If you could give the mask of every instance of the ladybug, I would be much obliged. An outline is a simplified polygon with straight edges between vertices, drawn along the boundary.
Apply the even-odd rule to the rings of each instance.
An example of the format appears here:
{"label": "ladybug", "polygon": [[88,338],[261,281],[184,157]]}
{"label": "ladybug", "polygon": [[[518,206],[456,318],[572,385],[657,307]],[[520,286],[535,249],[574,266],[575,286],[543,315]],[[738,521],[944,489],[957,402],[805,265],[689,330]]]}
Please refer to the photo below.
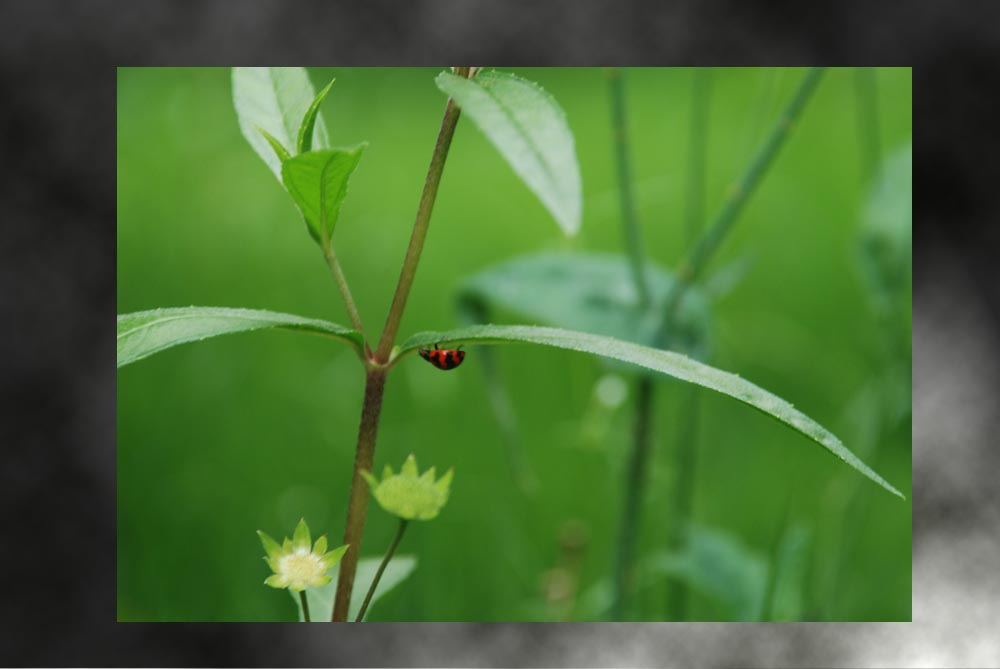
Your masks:
{"label": "ladybug", "polygon": [[457,349],[439,349],[436,343],[433,350],[420,348],[418,352],[421,357],[426,360],[439,369],[444,370],[450,370],[459,366],[463,361],[465,356],[465,352],[461,350],[461,346]]}

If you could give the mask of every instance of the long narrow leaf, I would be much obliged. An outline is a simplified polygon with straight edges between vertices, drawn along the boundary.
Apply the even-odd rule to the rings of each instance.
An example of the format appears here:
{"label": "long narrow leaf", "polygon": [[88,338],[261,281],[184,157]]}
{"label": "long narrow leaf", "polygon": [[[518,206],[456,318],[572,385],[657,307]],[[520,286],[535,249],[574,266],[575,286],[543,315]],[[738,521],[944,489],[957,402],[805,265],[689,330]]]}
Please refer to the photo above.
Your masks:
{"label": "long narrow leaf", "polygon": [[469,116],[525,183],[538,197],[567,235],[573,235],[579,230],[582,206],[582,186],[574,139],[562,109],[551,95],[536,84],[507,73],[487,71],[470,80],[443,71],[436,79],[437,86],[458,103],[465,115]]}
{"label": "long narrow leaf", "polygon": [[420,348],[438,344],[490,344],[521,343],[536,344],[590,353],[634,364],[708,388],[737,399],[782,422],[819,444],[849,465],[879,485],[901,498],[905,498],[899,491],[871,469],[844,446],[838,438],[786,401],[738,376],[715,368],[674,352],[655,349],[609,337],[548,327],[521,326],[479,325],[442,332],[423,332],[410,337],[397,352],[396,359]]}
{"label": "long narrow leaf", "polygon": [[302,331],[349,342],[359,353],[363,347],[363,337],[359,332],[330,322],[263,310],[210,307],[188,307],[184,308],[167,308],[119,315],[117,322],[117,366],[121,367],[173,346],[226,334],[270,328]]}
{"label": "long narrow leaf", "polygon": [[[675,280],[672,273],[652,262],[646,262],[645,273],[651,299],[648,307],[642,308],[628,259],[624,256],[578,252],[545,252],[519,256],[488,268],[466,279],[459,288],[459,301],[477,300],[492,308],[501,308],[519,316],[517,320],[603,335],[651,345],[660,322],[665,299],[671,294]],[[698,359],[705,359],[710,349],[710,306],[702,291],[696,287],[690,287],[676,315],[672,335],[673,348]]]}

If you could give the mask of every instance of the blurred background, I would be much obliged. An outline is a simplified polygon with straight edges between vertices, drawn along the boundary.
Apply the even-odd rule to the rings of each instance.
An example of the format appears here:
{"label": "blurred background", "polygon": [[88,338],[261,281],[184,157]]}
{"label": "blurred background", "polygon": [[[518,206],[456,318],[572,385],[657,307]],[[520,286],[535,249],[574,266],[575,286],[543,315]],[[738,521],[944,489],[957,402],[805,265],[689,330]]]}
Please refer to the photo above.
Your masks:
{"label": "blurred background", "polygon": [[[267,571],[255,530],[288,535],[300,516],[335,542],[342,535],[363,383],[362,371],[350,350],[317,338],[267,331],[182,346],[122,369],[118,375],[117,615],[123,621],[293,621],[296,612],[288,595],[261,585]],[[369,619],[415,621],[604,620],[619,533],[636,382],[629,371],[581,354],[530,347],[495,348],[495,360],[517,417],[518,446],[536,487],[518,477],[493,412],[475,347],[461,369],[445,375],[413,356],[390,375],[376,450],[376,469],[415,453],[421,466],[456,467],[451,500],[437,520],[412,526],[399,550],[420,560],[412,576],[373,606]],[[911,71],[881,68],[867,75],[836,68],[827,72],[786,145],[705,274],[729,285],[712,303],[710,364],[742,376],[788,400],[828,429],[909,497],[911,476],[910,275],[886,288],[884,250],[900,241],[879,227],[883,161],[907,161],[911,130]],[[737,402],[699,389],[691,524],[706,541],[681,553],[699,567],[641,578],[625,615],[632,620],[667,620],[670,588],[684,588],[686,620],[800,620],[903,621],[911,619],[911,510],[800,435]],[[269,309],[347,323],[346,314],[320,254],[287,195],[240,134],[231,102],[229,69],[123,69],[117,79],[117,312],[195,304]],[[540,250],[623,252],[606,73],[598,69],[516,69],[516,74],[538,82],[561,103],[574,133],[584,186],[584,222],[578,238],[565,240],[547,213],[467,118],[460,120],[401,334],[457,326],[456,291],[464,279],[505,260]],[[379,332],[394,289],[445,99],[432,83],[438,69],[310,69],[314,86],[337,79],[322,109],[334,145],[370,142],[343,208],[334,240],[367,330]],[[684,215],[694,73],[684,69],[625,70],[634,185],[646,256],[669,269],[685,253]],[[787,69],[716,69],[712,75],[706,126],[706,211],[713,214],[766,135],[804,73]],[[638,536],[641,560],[666,555],[677,474],[677,431],[684,388],[663,379],[655,400],[653,456]],[[395,528],[393,519],[371,505],[362,555],[381,556]],[[496,322],[523,322],[513,313],[496,311]]]}

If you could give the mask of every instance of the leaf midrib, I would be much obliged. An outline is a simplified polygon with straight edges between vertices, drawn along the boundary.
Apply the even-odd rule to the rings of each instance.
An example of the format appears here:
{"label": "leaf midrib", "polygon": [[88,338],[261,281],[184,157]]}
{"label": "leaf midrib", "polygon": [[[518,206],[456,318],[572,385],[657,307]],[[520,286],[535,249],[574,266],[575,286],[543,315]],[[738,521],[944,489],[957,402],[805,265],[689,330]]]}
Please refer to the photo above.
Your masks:
{"label": "leaf midrib", "polygon": [[534,138],[501,101],[499,97],[494,94],[492,90],[481,84],[477,84],[497,105],[504,114],[522,135],[529,139],[526,143],[530,150],[542,167],[550,186],[558,192],[562,191],[556,186],[557,182],[554,176],[555,172],[553,167],[549,164],[544,155],[535,147]]}
{"label": "leaf midrib", "polygon": [[[255,317],[239,314],[175,314],[148,321],[133,328],[117,334],[117,340],[154,325],[174,320],[219,318],[261,322],[267,327],[267,321],[262,321],[261,317]],[[343,334],[339,334],[333,330],[313,322],[308,321],[304,322],[273,322],[271,326],[278,327],[311,326],[324,333],[334,337],[347,337],[353,330],[344,330]]]}

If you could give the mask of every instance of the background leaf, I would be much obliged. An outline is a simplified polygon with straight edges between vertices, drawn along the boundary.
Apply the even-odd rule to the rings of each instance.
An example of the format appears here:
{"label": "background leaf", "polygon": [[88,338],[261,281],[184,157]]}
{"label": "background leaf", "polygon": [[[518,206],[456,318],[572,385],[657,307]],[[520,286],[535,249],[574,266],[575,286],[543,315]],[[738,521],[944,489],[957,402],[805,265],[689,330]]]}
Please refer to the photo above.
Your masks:
{"label": "background leaf", "polygon": [[121,367],[173,346],[219,335],[270,328],[304,331],[350,342],[360,353],[363,345],[362,335],[356,331],[330,322],[270,311],[216,307],[183,307],[158,309],[121,315],[117,318],[117,366]]}
{"label": "background leaf", "polygon": [[[380,580],[366,613],[366,619],[377,601],[388,592],[408,577],[416,569],[417,561],[416,556],[406,555],[396,555],[388,564]],[[331,620],[336,589],[339,576],[339,564],[332,573],[332,582],[319,588],[308,588],[306,592],[312,622],[327,622]],[[360,558],[352,590],[351,602],[348,618],[349,622],[355,620],[380,563],[382,557]],[[305,622],[298,593],[288,590],[296,604],[299,622]]]}
{"label": "background leaf", "polygon": [[908,143],[884,159],[870,189],[869,196],[864,208],[860,233],[863,266],[876,303],[886,308],[890,303],[904,297],[903,292],[910,277],[912,258],[912,145]]}
{"label": "background leaf", "polygon": [[803,616],[803,606],[810,539],[810,532],[804,525],[797,523],[789,526],[784,531],[772,566],[774,583],[771,596],[769,621],[794,621],[801,620]]}
{"label": "background leaf", "polygon": [[[458,291],[461,301],[479,301],[491,307],[498,307],[535,322],[652,345],[655,333],[661,321],[664,302],[674,283],[673,274],[649,261],[645,265],[648,284],[652,300],[649,307],[642,310],[627,258],[611,254],[550,252],[519,257],[487,269],[465,280]],[[709,352],[710,312],[708,301],[697,287],[690,287],[675,320],[674,340],[677,350],[703,360]]]}
{"label": "background leaf", "polygon": [[507,73],[487,71],[470,80],[447,72],[441,73],[436,80],[438,87],[457,102],[463,111],[480,129],[526,184],[538,197],[567,235],[574,235],[580,228],[582,204],[582,186],[574,139],[565,118],[565,114],[553,97],[536,84]]}
{"label": "background leaf", "polygon": [[782,422],[821,445],[849,465],[890,492],[905,499],[901,493],[866,465],[845,447],[838,438],[787,402],[738,376],[715,368],[675,352],[660,350],[609,337],[553,328],[529,326],[479,325],[443,332],[423,332],[410,337],[399,350],[397,357],[434,344],[461,344],[531,343],[591,353],[634,364],[678,378],[711,389],[739,400]]}
{"label": "background leaf", "polygon": [[[232,69],[232,85],[233,101],[243,136],[281,182],[281,162],[257,128],[263,129],[282,144],[290,153],[295,153],[300,126],[316,95],[315,91],[305,69],[300,67],[237,67]],[[329,144],[328,134],[321,115],[315,121],[314,148],[327,148]]]}
{"label": "background leaf", "polygon": [[674,577],[715,600],[725,608],[728,619],[742,621],[760,621],[767,585],[768,565],[765,559],[747,547],[731,533],[692,524],[688,530],[684,547],[679,551],[662,553],[650,557],[641,568],[645,579],[665,574]]}
{"label": "background leaf", "polygon": [[305,219],[311,235],[320,243],[324,237],[330,240],[338,218],[342,202],[346,196],[350,176],[356,168],[366,145],[362,144],[348,149],[331,149],[309,152],[284,161],[281,172],[283,182]]}

